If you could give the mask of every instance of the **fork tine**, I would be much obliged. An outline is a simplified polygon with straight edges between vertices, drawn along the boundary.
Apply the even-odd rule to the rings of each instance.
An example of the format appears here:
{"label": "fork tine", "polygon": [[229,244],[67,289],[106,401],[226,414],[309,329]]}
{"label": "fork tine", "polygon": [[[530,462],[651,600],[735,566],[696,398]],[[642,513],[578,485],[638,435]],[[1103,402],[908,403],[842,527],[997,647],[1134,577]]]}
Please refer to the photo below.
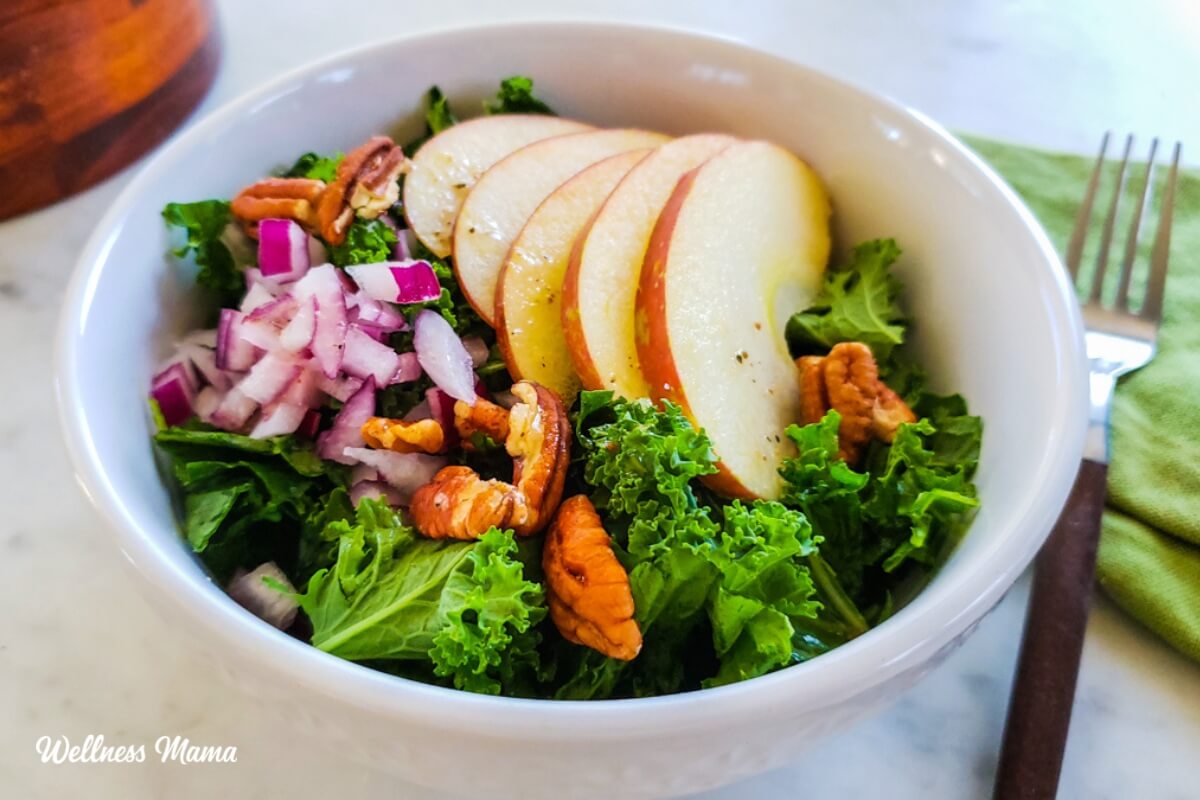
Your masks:
{"label": "fork tine", "polygon": [[1107,130],[1103,135],[1099,154],[1092,172],[1084,198],[1079,210],[1067,251],[1066,263],[1073,282],[1077,279],[1082,253],[1100,179],[1102,174],[1111,133]]}
{"label": "fork tine", "polygon": [[1126,238],[1124,257],[1122,262],[1116,300],[1117,309],[1128,310],[1128,296],[1132,270],[1138,248],[1141,222],[1150,198],[1150,188],[1153,183],[1156,150],[1158,145],[1158,138],[1153,138],[1150,145],[1140,199],[1135,209]]}
{"label": "fork tine", "polygon": [[1095,270],[1088,302],[1098,302],[1101,295],[1111,247],[1119,205],[1124,191],[1127,166],[1133,143],[1133,137],[1131,133],[1127,137],[1121,161],[1119,165],[1115,189],[1104,221],[1100,246],[1097,256]]}
{"label": "fork tine", "polygon": [[1140,313],[1142,318],[1155,322],[1161,320],[1169,253],[1171,228],[1179,164],[1181,155],[1181,142],[1176,142],[1173,151],[1172,161],[1160,208],[1160,218],[1151,257],[1151,272],[1148,281],[1145,300]]}

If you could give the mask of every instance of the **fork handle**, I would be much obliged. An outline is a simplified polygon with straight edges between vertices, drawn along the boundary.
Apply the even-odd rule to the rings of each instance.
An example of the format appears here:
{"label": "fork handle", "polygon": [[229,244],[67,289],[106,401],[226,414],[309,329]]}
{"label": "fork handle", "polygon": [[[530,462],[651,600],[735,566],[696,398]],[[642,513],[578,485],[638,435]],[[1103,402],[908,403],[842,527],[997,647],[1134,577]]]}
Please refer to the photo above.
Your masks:
{"label": "fork handle", "polygon": [[1056,795],[1072,709],[1093,587],[1102,513],[1106,492],[1107,464],[1084,459],[1066,506],[1038,557],[993,796],[994,800],[1053,800]]}

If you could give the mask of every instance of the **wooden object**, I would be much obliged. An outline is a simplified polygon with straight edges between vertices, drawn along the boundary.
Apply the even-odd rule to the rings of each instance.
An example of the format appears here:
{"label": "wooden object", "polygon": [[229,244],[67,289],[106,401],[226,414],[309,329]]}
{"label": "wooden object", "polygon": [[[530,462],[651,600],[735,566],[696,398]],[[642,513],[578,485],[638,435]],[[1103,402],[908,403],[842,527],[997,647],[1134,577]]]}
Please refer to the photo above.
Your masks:
{"label": "wooden object", "polygon": [[202,99],[213,80],[218,61],[219,45],[211,0],[0,0],[0,219],[47,205],[97,183],[140,157],[170,134]]}

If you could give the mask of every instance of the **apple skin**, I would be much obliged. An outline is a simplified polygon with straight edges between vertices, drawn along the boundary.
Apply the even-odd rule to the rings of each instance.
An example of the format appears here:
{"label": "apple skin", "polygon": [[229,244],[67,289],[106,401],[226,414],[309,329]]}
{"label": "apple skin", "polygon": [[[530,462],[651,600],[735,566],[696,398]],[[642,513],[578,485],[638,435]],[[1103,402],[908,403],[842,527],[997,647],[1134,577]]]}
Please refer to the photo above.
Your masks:
{"label": "apple skin", "polygon": [[[789,314],[806,306],[819,290],[830,247],[828,194],[811,168],[792,154],[766,142],[744,142],[731,147],[683,176],[660,214],[647,249],[640,278],[635,316],[635,338],[642,371],[654,400],[675,402],[695,425],[708,431],[717,455],[717,472],[702,479],[715,492],[736,499],[775,498],[783,488],[776,471],[779,461],[794,451],[782,429],[799,419],[798,373],[783,341],[781,306]],[[745,272],[746,280],[727,285],[728,258],[711,254],[735,252],[739,243],[745,245],[738,257],[754,259]],[[712,241],[710,220],[721,218],[723,209],[730,208],[723,233],[729,241]],[[730,346],[730,361],[712,346],[715,335]],[[746,215],[750,205],[761,196],[766,204],[760,212]],[[679,307],[702,315],[671,319]],[[726,298],[719,293],[725,285],[731,290]],[[749,379],[757,388],[735,383]],[[688,269],[701,271],[681,277]],[[690,375],[685,381],[680,364]],[[686,216],[688,227],[678,225]]]}
{"label": "apple skin", "polygon": [[[562,322],[571,356],[584,389],[615,391],[617,395],[630,398],[646,397],[649,393],[638,360],[634,336],[636,291],[651,232],[680,177],[739,140],[726,134],[702,133],[682,137],[667,143],[630,170],[596,212],[576,241],[563,284]],[[597,310],[595,294],[605,295],[603,310]],[[612,267],[622,264],[627,274],[617,276]],[[641,221],[636,216],[644,211],[646,215]]]}
{"label": "apple skin", "polygon": [[[681,387],[681,382],[672,353],[666,306],[666,273],[672,238],[682,209],[698,177],[702,165],[687,173],[681,178],[659,217],[651,236],[640,277],[635,317],[635,337],[643,373],[650,387],[651,398],[657,402],[664,400],[674,403],[695,423],[695,416]],[[705,484],[714,491],[726,497],[750,501],[759,497],[733,475],[727,465],[718,459],[716,464],[717,472],[702,478]]]}
{"label": "apple skin", "polygon": [[409,227],[421,242],[440,259],[449,255],[454,221],[467,192],[482,173],[494,163],[523,146],[553,136],[593,130],[592,126],[569,119],[524,114],[483,117],[461,122],[430,138],[412,156],[412,168],[404,184],[403,206]]}
{"label": "apple skin", "polygon": [[513,380],[530,380],[552,389],[569,407],[578,394],[580,383],[561,322],[562,284],[574,245],[618,182],[651,152],[650,148],[620,153],[592,164],[569,179],[551,193],[530,216],[522,230],[513,241],[498,280],[495,312],[497,341]]}
{"label": "apple skin", "polygon": [[519,149],[494,164],[481,176],[464,201],[454,225],[452,249],[455,275],[465,298],[484,321],[494,328],[496,285],[509,247],[537,206],[560,185],[585,168],[608,157],[632,150],[658,146],[670,140],[666,134],[633,128],[614,128],[587,131],[547,138]]}

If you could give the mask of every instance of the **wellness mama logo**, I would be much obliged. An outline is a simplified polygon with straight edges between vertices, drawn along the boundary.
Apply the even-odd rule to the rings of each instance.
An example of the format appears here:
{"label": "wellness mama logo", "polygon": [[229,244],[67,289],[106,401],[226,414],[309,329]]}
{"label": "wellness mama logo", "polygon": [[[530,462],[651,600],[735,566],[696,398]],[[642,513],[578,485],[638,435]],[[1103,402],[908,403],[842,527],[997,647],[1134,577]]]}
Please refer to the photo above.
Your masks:
{"label": "wellness mama logo", "polygon": [[[143,743],[135,744],[108,745],[103,734],[86,736],[82,743],[74,744],[65,736],[52,737],[45,734],[37,740],[35,747],[42,763],[56,764],[71,763],[144,763],[148,757],[147,745]],[[192,744],[186,737],[164,735],[157,738],[153,745],[153,754],[163,763],[175,762],[184,765],[202,763],[237,763],[237,747],[232,745],[220,746]]]}

